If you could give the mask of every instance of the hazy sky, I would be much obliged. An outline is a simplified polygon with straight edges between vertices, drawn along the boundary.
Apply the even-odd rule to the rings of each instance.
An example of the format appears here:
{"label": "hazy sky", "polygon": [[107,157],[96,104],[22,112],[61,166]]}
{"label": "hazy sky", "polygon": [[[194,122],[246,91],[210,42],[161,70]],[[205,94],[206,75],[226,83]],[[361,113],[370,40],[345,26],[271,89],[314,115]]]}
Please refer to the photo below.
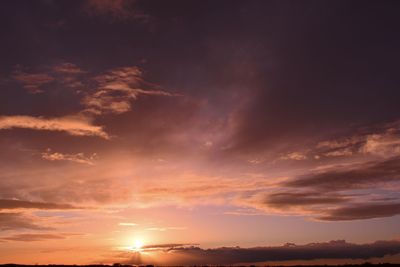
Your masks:
{"label": "hazy sky", "polygon": [[0,21],[0,263],[114,263],[196,264],[275,263],[336,263],[366,261],[400,261],[400,36],[400,3],[395,1],[296,1],[174,0],[168,1],[94,0],[78,1],[56,0],[1,1]]}

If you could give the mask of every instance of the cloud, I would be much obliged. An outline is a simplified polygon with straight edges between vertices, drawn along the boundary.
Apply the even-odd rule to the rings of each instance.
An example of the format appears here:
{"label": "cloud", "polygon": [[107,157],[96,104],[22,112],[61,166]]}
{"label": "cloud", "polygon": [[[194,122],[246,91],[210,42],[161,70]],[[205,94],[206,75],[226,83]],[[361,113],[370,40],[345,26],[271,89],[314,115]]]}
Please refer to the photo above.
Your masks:
{"label": "cloud", "polygon": [[319,205],[334,204],[338,204],[343,203],[349,201],[345,197],[335,194],[322,194],[322,195],[318,192],[284,192],[280,193],[273,193],[266,196],[263,201],[264,204],[274,208],[285,209],[289,209],[295,207],[301,207]]}
{"label": "cloud", "polygon": [[303,160],[307,159],[307,158],[306,154],[305,154],[301,152],[292,152],[290,153],[289,153],[280,157],[280,159],[285,160]]}
{"label": "cloud", "polygon": [[365,203],[367,204],[362,203],[362,204],[346,206],[327,211],[326,215],[318,217],[319,220],[332,221],[339,221],[354,220],[369,219],[374,218],[389,217],[394,216],[400,214],[400,203]]}
{"label": "cloud", "polygon": [[71,235],[77,235],[75,234],[18,234],[10,236],[1,238],[0,239],[0,240],[7,241],[20,241],[25,242],[44,241],[55,240],[64,239]]}
{"label": "cloud", "polygon": [[147,228],[144,230],[151,231],[161,231],[161,232],[169,230],[184,230],[187,228],[185,227],[149,227],[151,228]]}
{"label": "cloud", "polygon": [[14,116],[0,116],[0,129],[8,129],[19,128],[37,130],[65,132],[71,135],[76,136],[97,136],[105,139],[109,139],[111,137],[104,131],[102,126],[98,126],[92,125],[89,119],[82,116],[68,116],[57,118],[49,118],[28,116],[16,115]]}
{"label": "cloud", "polygon": [[307,174],[286,182],[282,184],[283,186],[299,188],[317,188],[322,190],[324,192],[364,188],[384,183],[400,181],[400,157],[395,157],[375,162],[369,162],[358,164],[354,164],[349,166],[339,167],[320,172]]}
{"label": "cloud", "polygon": [[83,112],[95,115],[98,115],[106,113],[110,113],[119,114],[127,112],[131,109],[131,101],[137,99],[139,95],[160,96],[178,96],[178,94],[169,93],[163,90],[143,89],[140,87],[147,84],[142,77],[142,71],[136,67],[123,67],[111,70],[102,75],[94,76],[94,80],[97,84],[96,88],[93,93],[87,95],[82,101],[82,103],[86,108]]}
{"label": "cloud", "polygon": [[[74,107],[74,111],[60,117],[52,117],[21,115],[0,116],[0,130],[4,129],[23,128],[28,129],[66,132],[71,135],[78,136],[97,136],[106,139],[110,139],[110,137],[104,130],[102,126],[93,125],[93,120],[97,117],[107,114],[120,114],[125,113],[131,110],[132,102],[140,96],[165,96],[169,97],[181,95],[162,90],[158,85],[150,83],[144,80],[142,70],[136,66],[115,68],[98,75],[84,71],[76,65],[72,63],[65,62],[49,68],[48,73],[38,74],[30,74],[19,72],[13,77],[24,84],[24,87],[35,88],[35,93],[44,92],[43,90],[49,88],[42,86],[53,81],[55,89],[64,88],[74,89],[64,93],[74,99],[78,98],[77,103],[71,103],[70,107]],[[89,164],[89,160],[84,160],[82,155],[74,154],[76,155],[64,155],[71,160],[80,158],[79,163],[84,161]],[[54,155],[50,158],[57,159],[62,157],[62,155]],[[52,94],[59,91],[51,90]],[[50,95],[50,90],[45,91]],[[50,159],[49,155],[44,156]]]}
{"label": "cloud", "polygon": [[13,76],[14,79],[22,84],[25,89],[32,93],[40,93],[44,91],[39,87],[54,81],[54,77],[50,76],[49,74],[43,73],[31,74],[19,71],[17,71]]}
{"label": "cloud", "polygon": [[94,159],[97,157],[96,153],[93,154],[89,157],[85,156],[84,153],[69,154],[65,154],[57,152],[51,152],[51,150],[47,150],[47,151],[41,154],[43,159],[51,161],[68,161],[77,163],[90,165],[94,165]]}
{"label": "cloud", "polygon": [[[376,257],[379,258],[389,255],[394,255],[400,252],[400,241],[395,240],[391,241],[377,241],[373,243],[359,244],[348,243],[342,239],[334,241],[319,243],[311,243],[303,245],[298,245],[291,243],[279,246],[243,248],[237,247],[225,247],[209,249],[204,249],[193,246],[184,246],[180,245],[175,247],[171,245],[169,248],[163,248],[164,251],[159,253],[158,256],[166,265],[195,265],[216,264],[221,265],[245,263],[254,263],[299,260],[330,259],[361,259],[365,260]],[[131,259],[126,259],[124,263],[137,264],[146,263],[146,259],[139,258],[135,255],[130,255]],[[126,257],[130,256],[126,254],[121,256]]]}
{"label": "cloud", "polygon": [[[114,175],[109,178],[95,179],[62,181],[62,182],[55,184],[48,184],[46,186],[30,189],[27,194],[36,197],[40,198],[47,202],[66,203],[81,203],[98,205],[102,205],[114,203],[128,203],[128,201],[132,200],[132,190],[131,186],[126,186],[130,183],[118,181],[115,177],[115,171],[113,171]],[[98,173],[93,175],[102,175]]]}
{"label": "cloud", "polygon": [[341,149],[337,149],[329,152],[327,152],[322,155],[329,157],[336,157],[345,156],[349,156],[353,155],[354,152],[349,148],[345,148]]}
{"label": "cloud", "polygon": [[53,228],[38,225],[33,218],[27,216],[20,213],[2,213],[4,212],[0,213],[0,230],[4,231],[9,230],[18,230],[22,229],[37,230],[50,230]]}
{"label": "cloud", "polygon": [[220,203],[232,203],[228,201],[231,196],[245,194],[246,192],[250,192],[264,190],[272,186],[272,183],[268,181],[259,181],[250,179],[246,181],[239,179],[233,179],[209,178],[202,177],[190,179],[189,177],[186,177],[186,183],[175,182],[170,184],[166,181],[163,186],[157,185],[154,186],[150,184],[141,190],[139,196],[140,200],[151,205],[165,205],[165,203],[179,203],[179,205],[190,205],[200,203],[204,204],[207,203]]}
{"label": "cloud", "polygon": [[368,155],[378,156],[386,158],[400,155],[400,121],[397,120],[392,122],[378,125],[373,125],[359,130],[355,134],[345,137],[329,140],[319,142],[316,146],[316,153],[320,153],[327,157],[334,156]]}
{"label": "cloud", "polygon": [[31,209],[52,210],[63,210],[76,209],[77,207],[67,204],[52,203],[46,202],[36,202],[20,200],[10,199],[0,199],[0,211],[2,210],[19,209]]}
{"label": "cloud", "polygon": [[369,154],[379,155],[385,157],[396,155],[400,155],[400,132],[398,128],[396,132],[392,131],[381,134],[372,134],[367,136],[363,145],[360,149],[361,152]]}
{"label": "cloud", "polygon": [[64,62],[53,67],[53,71],[59,73],[72,75],[86,73],[86,71],[84,71],[76,65],[72,63]]}
{"label": "cloud", "polygon": [[136,223],[128,222],[121,222],[117,225],[124,226],[137,226],[137,224]]}
{"label": "cloud", "polygon": [[[394,157],[377,161],[338,165],[334,166],[299,176],[292,179],[288,179],[278,184],[276,188],[269,191],[257,191],[250,193],[245,197],[238,197],[238,204],[251,207],[266,212],[277,212],[281,214],[295,214],[311,216],[319,220],[330,221],[338,221],[359,220],[394,216],[400,214],[399,198],[396,193],[396,186],[400,181],[400,157]],[[373,190],[378,186],[383,192]],[[390,193],[394,194],[392,198],[386,196]],[[373,196],[365,192],[374,192]]]}

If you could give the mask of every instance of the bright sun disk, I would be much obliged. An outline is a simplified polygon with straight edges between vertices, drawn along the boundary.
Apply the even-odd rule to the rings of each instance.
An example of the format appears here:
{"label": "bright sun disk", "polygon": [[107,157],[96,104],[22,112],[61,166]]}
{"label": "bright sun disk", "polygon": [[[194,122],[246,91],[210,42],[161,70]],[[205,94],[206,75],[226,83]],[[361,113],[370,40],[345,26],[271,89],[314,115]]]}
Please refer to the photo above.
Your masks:
{"label": "bright sun disk", "polygon": [[143,247],[143,243],[142,240],[136,239],[134,242],[134,248],[135,250],[139,250]]}

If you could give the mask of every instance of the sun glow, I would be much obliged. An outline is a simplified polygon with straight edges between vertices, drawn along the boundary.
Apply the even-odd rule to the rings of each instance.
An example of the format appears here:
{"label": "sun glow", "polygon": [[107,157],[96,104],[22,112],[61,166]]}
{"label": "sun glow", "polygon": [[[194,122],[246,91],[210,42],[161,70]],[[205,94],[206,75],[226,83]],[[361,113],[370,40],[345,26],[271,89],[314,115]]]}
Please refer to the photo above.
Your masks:
{"label": "sun glow", "polygon": [[136,251],[141,251],[143,246],[143,241],[139,239],[136,239],[134,242],[133,249]]}

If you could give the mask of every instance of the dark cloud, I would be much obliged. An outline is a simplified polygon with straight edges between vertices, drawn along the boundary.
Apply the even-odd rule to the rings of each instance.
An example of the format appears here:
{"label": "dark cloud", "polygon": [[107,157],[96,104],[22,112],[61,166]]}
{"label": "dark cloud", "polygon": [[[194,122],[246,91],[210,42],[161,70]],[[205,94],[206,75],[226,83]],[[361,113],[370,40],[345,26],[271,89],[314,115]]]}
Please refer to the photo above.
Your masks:
{"label": "dark cloud", "polygon": [[193,246],[198,244],[194,244],[190,243],[189,244],[181,243],[170,243],[168,244],[158,244],[148,245],[142,246],[142,249],[146,251],[149,250],[149,251],[152,250],[152,251],[157,250],[166,250],[166,251],[187,246]]}
{"label": "dark cloud", "polygon": [[25,215],[21,213],[0,213],[0,228],[2,231],[9,230],[19,230],[23,229],[36,230],[48,230],[52,229],[52,228],[44,226],[38,225],[34,219]]}
{"label": "dark cloud", "polygon": [[400,203],[386,203],[369,203],[354,205],[345,206],[337,208],[332,210],[328,210],[325,215],[318,218],[319,220],[334,221],[358,220],[375,218],[388,217],[394,216],[400,214]]}
{"label": "dark cloud", "polygon": [[322,190],[326,192],[362,188],[366,188],[380,184],[390,182],[396,182],[400,180],[400,157],[393,157],[393,158],[377,161],[369,162],[358,164],[354,164],[350,166],[338,167],[317,173],[312,173],[301,176],[293,180],[283,183],[284,186],[299,188],[313,188]]}
{"label": "dark cloud", "polygon": [[[293,211],[301,214],[313,216],[319,220],[334,221],[359,220],[394,216],[400,214],[399,199],[396,194],[396,189],[391,189],[389,185],[397,185],[400,180],[400,157],[393,157],[391,158],[361,163],[347,164],[339,166],[333,166],[318,172],[306,174],[284,182],[280,184],[282,187],[279,192],[265,193],[256,193],[254,197],[254,202],[248,202],[255,207],[264,210],[273,210],[283,212]],[[371,198],[365,190],[375,190],[377,186],[382,189],[388,188],[382,192],[376,191],[376,193]],[[388,192],[395,194],[391,197],[388,197]]]}
{"label": "dark cloud", "polygon": [[318,192],[283,192],[281,193],[275,193],[267,195],[264,200],[264,204],[272,207],[282,209],[299,206],[303,206],[305,207],[314,205],[335,204],[339,204],[348,201],[345,197],[340,195],[334,194],[321,194]]}
{"label": "dark cloud", "polygon": [[60,210],[71,209],[75,209],[78,208],[68,204],[51,203],[47,202],[36,202],[20,200],[8,199],[0,199],[0,210],[5,209],[32,209],[53,210]]}
{"label": "dark cloud", "polygon": [[48,74],[44,73],[38,73],[32,74],[19,71],[14,74],[13,78],[17,81],[22,84],[23,87],[27,90],[32,93],[40,93],[44,91],[40,87],[44,85],[54,81],[54,78]]}
{"label": "dark cloud", "polygon": [[[379,241],[367,244],[358,244],[348,243],[342,240],[320,243],[312,243],[304,245],[297,245],[290,243],[282,246],[270,247],[255,247],[251,248],[229,247],[224,247],[212,249],[204,249],[197,247],[186,247],[172,248],[167,252],[173,259],[167,259],[168,264],[193,265],[202,264],[225,264],[252,263],[272,261],[307,260],[322,259],[367,259],[400,253],[400,241]],[[126,263],[137,264],[143,263],[142,260],[135,255]]]}

